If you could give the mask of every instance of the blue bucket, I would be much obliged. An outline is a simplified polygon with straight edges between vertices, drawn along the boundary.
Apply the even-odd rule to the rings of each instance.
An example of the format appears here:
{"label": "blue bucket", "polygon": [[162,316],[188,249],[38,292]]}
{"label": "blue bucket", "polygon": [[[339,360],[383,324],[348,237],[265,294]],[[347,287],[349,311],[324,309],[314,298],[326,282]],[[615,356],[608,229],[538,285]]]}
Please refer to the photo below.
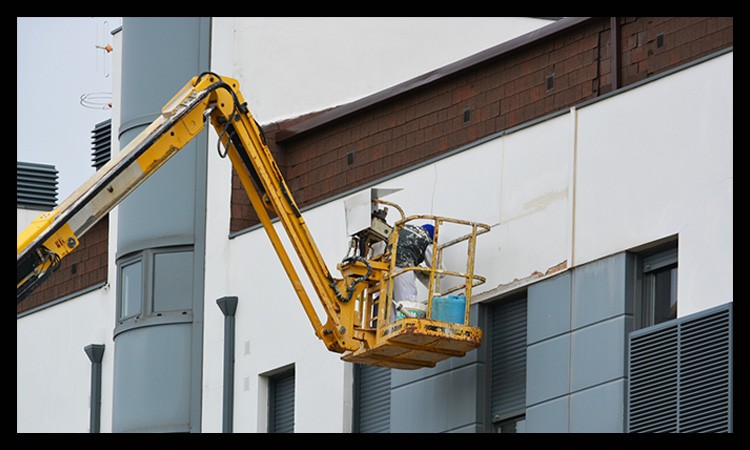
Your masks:
{"label": "blue bucket", "polygon": [[450,295],[452,296],[438,297],[434,297],[433,300],[431,315],[432,319],[440,321],[464,324],[465,311],[466,305],[466,297],[462,295]]}

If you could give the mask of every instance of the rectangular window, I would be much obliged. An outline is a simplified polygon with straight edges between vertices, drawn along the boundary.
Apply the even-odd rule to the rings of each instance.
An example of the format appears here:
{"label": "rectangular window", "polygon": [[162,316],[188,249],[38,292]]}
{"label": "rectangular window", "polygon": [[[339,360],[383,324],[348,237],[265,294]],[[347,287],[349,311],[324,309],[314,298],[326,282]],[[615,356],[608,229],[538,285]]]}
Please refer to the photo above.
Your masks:
{"label": "rectangular window", "polygon": [[659,324],[677,318],[677,280],[678,274],[677,241],[639,255],[638,271],[641,282],[640,296],[636,301],[635,311],[637,328],[643,328]]}
{"label": "rectangular window", "polygon": [[193,251],[178,251],[176,252],[158,252],[154,254],[153,299],[153,312],[190,310],[193,298]]}
{"label": "rectangular window", "polygon": [[493,423],[493,428],[496,433],[521,433],[525,432],[525,414],[524,416],[520,416]]}
{"label": "rectangular window", "polygon": [[120,272],[120,302],[119,317],[120,319],[134,316],[142,311],[143,293],[143,259],[138,259],[121,266]]}
{"label": "rectangular window", "polygon": [[170,319],[189,320],[194,298],[194,254],[191,246],[175,247],[145,249],[127,256],[118,262],[119,289],[118,294],[118,323],[128,327],[133,325],[136,318],[142,325],[144,320],[165,316],[164,312],[172,312]]}
{"label": "rectangular window", "polygon": [[293,368],[269,377],[269,384],[268,433],[294,433],[294,408],[295,400],[294,393],[295,373]]}

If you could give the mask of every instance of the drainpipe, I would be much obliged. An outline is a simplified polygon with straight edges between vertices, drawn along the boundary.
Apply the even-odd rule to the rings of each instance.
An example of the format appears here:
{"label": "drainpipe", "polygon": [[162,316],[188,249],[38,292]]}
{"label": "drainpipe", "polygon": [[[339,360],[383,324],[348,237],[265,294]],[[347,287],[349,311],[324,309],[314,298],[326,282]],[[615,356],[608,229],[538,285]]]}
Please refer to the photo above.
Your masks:
{"label": "drainpipe", "polygon": [[617,17],[611,17],[610,22],[611,36],[610,41],[612,53],[610,59],[611,63],[612,91],[619,89],[620,85],[619,69],[620,63],[620,31]]}
{"label": "drainpipe", "polygon": [[222,433],[233,433],[233,408],[234,386],[234,369],[235,327],[234,317],[236,310],[238,299],[236,296],[226,296],[217,300],[217,304],[221,310],[225,317],[224,341],[223,396],[223,416]]}
{"label": "drainpipe", "polygon": [[84,347],[84,351],[91,362],[91,379],[90,402],[90,426],[89,424],[90,433],[100,433],[100,425],[102,372],[101,364],[105,346],[102,344],[92,344]]}

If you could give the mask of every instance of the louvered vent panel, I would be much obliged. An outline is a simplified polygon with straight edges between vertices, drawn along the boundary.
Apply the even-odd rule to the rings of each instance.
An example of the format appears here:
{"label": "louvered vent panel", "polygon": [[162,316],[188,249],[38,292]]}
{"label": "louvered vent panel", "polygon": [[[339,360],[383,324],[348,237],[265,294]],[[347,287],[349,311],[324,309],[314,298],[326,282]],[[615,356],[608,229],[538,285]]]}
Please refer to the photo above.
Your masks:
{"label": "louvered vent panel", "polygon": [[730,395],[730,364],[731,358],[729,342],[730,338],[729,311],[723,310],[700,319],[683,324],[681,338],[681,371],[680,432],[728,432],[728,424]]}
{"label": "louvered vent panel", "polygon": [[109,161],[111,157],[111,119],[98,123],[92,131],[92,166],[97,170]]}
{"label": "louvered vent panel", "polygon": [[527,302],[526,297],[500,303],[492,308],[492,323],[491,340],[492,344],[491,379],[491,411],[493,420],[501,420],[525,410],[526,384],[526,346],[527,324]]}
{"label": "louvered vent panel", "polygon": [[294,407],[295,403],[294,392],[294,383],[295,379],[293,370],[272,379],[273,386],[272,389],[272,414],[270,431],[276,433],[294,433]]}
{"label": "louvered vent panel", "polygon": [[731,303],[725,306],[631,333],[629,343],[628,431],[635,432],[731,432],[732,352]]}
{"label": "louvered vent panel", "polygon": [[57,198],[58,173],[54,166],[41,164],[31,163],[17,162],[17,207],[36,209],[46,211],[56,208]]}
{"label": "louvered vent panel", "polygon": [[358,391],[358,433],[386,433],[390,431],[390,404],[391,370],[387,368],[372,366],[358,365],[359,376]]}

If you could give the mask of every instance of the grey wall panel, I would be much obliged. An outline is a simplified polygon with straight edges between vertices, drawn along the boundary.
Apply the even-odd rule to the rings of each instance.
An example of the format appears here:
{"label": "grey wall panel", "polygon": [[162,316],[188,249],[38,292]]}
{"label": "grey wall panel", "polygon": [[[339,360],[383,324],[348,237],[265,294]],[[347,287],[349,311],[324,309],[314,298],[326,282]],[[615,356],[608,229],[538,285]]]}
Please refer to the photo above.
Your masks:
{"label": "grey wall panel", "polygon": [[566,433],[569,429],[569,398],[567,395],[528,408],[526,412],[526,432],[531,433]]}
{"label": "grey wall panel", "polygon": [[621,316],[584,328],[572,332],[571,351],[571,391],[573,392],[599,384],[623,378],[625,373],[625,362],[626,328],[631,319],[624,316]]}
{"label": "grey wall panel", "polygon": [[[159,114],[162,107],[191,78],[207,68],[207,55],[200,55],[201,41],[208,38],[202,18],[195,17],[163,18],[127,18],[123,19],[122,92],[122,123],[118,134],[122,147],[129,142]],[[174,244],[189,244],[194,242],[197,192],[205,189],[196,182],[204,177],[205,167],[200,162],[198,147],[205,148],[206,132],[184,148],[124,201],[119,206],[118,254],[141,248],[157,246],[160,237],[170,237]]]}
{"label": "grey wall panel", "polygon": [[544,341],[528,347],[527,362],[526,400],[527,406],[546,401],[565,394],[569,393],[570,365],[570,335],[562,335],[562,336]]}
{"label": "grey wall panel", "polygon": [[115,348],[114,383],[113,404],[114,402],[112,432],[190,432],[190,409],[191,395],[188,382],[190,378],[191,324],[173,324],[168,326],[143,327],[118,334]]}
{"label": "grey wall panel", "polygon": [[[123,127],[135,118],[157,113],[161,108],[190,78],[181,79],[180,76],[192,77],[204,70],[206,62],[201,59],[199,53],[207,36],[203,36],[202,22],[206,18],[196,17],[123,17],[122,78],[122,92],[138,91],[142,95],[122,97],[122,109],[130,113],[122,118]],[[174,76],[163,76],[167,73]]]}
{"label": "grey wall panel", "polygon": [[473,426],[477,420],[475,408],[478,386],[475,366],[470,365],[457,370],[441,373],[392,390],[391,395],[391,432],[395,433],[418,432],[437,432],[452,431]]}
{"label": "grey wall panel", "polygon": [[622,433],[625,426],[625,414],[624,395],[626,387],[624,379],[621,378],[615,381],[570,394],[570,433]]}
{"label": "grey wall panel", "polygon": [[572,323],[572,329],[581,327],[626,313],[633,313],[628,309],[632,306],[626,300],[625,276],[626,272],[626,256],[623,252],[579,267],[573,272]]}
{"label": "grey wall panel", "polygon": [[571,276],[570,271],[560,275],[535,284],[528,288],[528,313],[527,338],[529,345],[548,338],[570,331],[571,309]]}

